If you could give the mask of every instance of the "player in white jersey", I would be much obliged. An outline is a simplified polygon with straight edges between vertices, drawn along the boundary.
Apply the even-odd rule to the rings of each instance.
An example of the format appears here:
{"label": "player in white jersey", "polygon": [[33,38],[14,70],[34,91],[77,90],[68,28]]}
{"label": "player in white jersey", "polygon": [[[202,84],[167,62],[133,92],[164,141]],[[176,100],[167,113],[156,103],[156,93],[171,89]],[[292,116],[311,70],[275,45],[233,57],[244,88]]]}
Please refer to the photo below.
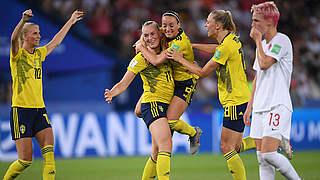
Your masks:
{"label": "player in white jersey", "polygon": [[[257,156],[259,164],[260,180],[275,180],[275,168],[288,179],[299,180],[300,178],[287,158],[277,152],[277,150],[282,140],[287,141],[290,137],[292,106],[289,92],[293,63],[293,58],[292,45],[289,38],[285,34],[279,33],[276,29],[280,14],[274,2],[267,2],[256,5],[253,5],[251,10],[253,14],[252,17],[252,28],[249,36],[255,41],[256,47],[256,58],[253,67],[257,73],[254,80],[252,92],[244,117],[245,124],[251,127],[250,136],[255,139],[257,150]],[[250,125],[250,117],[252,111],[252,122]],[[264,39],[262,42],[262,35]]]}

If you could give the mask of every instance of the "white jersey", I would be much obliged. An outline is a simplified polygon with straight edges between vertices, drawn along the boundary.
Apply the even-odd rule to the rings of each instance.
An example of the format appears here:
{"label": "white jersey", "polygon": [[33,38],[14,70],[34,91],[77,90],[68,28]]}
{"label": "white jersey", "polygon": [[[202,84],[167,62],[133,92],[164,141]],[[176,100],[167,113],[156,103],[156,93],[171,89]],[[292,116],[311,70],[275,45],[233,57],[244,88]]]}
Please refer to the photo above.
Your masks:
{"label": "white jersey", "polygon": [[258,62],[257,55],[254,64],[253,69],[257,71],[257,75],[256,86],[253,103],[253,112],[259,112],[270,111],[272,107],[279,105],[285,105],[292,113],[292,105],[290,96],[289,91],[293,66],[293,54],[292,45],[290,39],[286,35],[281,33],[277,33],[267,45],[265,40],[262,41],[262,47],[265,54],[275,59],[277,62],[272,65],[266,70],[261,70]]}

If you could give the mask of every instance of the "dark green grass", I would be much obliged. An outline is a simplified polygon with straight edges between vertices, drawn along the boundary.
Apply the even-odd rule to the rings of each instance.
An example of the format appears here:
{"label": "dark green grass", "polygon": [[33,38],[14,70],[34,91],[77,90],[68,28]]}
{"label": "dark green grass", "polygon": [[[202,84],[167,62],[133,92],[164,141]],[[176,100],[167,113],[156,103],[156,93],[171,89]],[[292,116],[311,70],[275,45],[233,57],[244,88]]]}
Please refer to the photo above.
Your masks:
{"label": "dark green grass", "polygon": [[[110,180],[136,180],[140,179],[147,157],[109,157],[105,158],[96,158],[74,159],[56,159],[56,166],[57,170],[56,179],[59,180],[101,180],[105,179]],[[201,154],[193,156],[189,155],[173,155],[171,163],[171,179],[178,180],[207,180],[211,179],[222,180],[232,180],[232,176],[228,172],[226,163],[222,155]],[[297,152],[291,162],[301,176],[302,177],[307,180],[315,180],[320,179],[320,152]],[[240,155],[246,168],[247,176],[247,180],[258,180],[258,166],[256,156],[254,152],[250,153],[244,153]],[[21,175],[16,179],[21,180],[27,180],[42,179],[42,160],[35,160],[32,165]],[[10,162],[0,162],[0,178],[1,180]],[[276,180],[286,180],[277,171]]]}

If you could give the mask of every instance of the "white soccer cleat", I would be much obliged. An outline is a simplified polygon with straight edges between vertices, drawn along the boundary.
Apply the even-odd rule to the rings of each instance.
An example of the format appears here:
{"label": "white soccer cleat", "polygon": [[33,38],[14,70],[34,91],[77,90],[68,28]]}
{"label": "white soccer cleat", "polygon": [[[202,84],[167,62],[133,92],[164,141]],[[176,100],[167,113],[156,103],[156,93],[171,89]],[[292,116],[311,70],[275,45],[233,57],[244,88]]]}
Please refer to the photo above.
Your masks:
{"label": "white soccer cleat", "polygon": [[192,154],[192,155],[196,153],[198,151],[200,144],[199,140],[200,138],[201,133],[202,135],[202,131],[199,127],[195,127],[196,133],[194,136],[189,138],[190,142],[190,154]]}
{"label": "white soccer cleat", "polygon": [[291,147],[290,142],[289,140],[283,137],[282,136],[282,140],[280,142],[280,147],[281,151],[283,151],[286,155],[289,160],[291,160],[293,157],[293,152]]}

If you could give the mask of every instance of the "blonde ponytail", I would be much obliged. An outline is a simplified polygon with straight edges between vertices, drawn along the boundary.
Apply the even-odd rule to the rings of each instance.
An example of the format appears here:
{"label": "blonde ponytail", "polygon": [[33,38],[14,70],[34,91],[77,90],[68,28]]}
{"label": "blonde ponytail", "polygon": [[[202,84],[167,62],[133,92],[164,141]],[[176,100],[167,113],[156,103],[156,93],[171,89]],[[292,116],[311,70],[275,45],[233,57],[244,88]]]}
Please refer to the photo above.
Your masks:
{"label": "blonde ponytail", "polygon": [[234,33],[235,31],[236,33],[236,27],[232,17],[232,15],[230,11],[226,11],[226,13],[228,17],[227,20],[228,18],[228,23],[225,24],[227,30],[229,30],[229,31]]}
{"label": "blonde ponytail", "polygon": [[230,31],[230,32],[235,33],[236,31],[236,27],[232,17],[232,15],[230,11],[220,10],[213,10],[215,11],[211,12],[214,16],[213,18],[214,18],[216,22],[218,22],[222,23],[223,30],[224,29]]}

